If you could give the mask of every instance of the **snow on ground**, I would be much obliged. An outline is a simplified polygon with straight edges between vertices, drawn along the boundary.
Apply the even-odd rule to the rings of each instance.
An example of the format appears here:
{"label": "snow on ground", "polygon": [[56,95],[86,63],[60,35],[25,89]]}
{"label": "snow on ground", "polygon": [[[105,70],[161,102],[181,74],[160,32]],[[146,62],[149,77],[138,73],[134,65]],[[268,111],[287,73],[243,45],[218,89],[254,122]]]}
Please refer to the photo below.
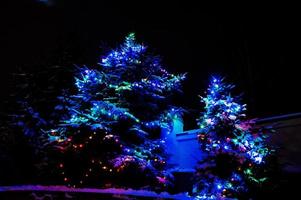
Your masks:
{"label": "snow on ground", "polygon": [[88,188],[72,188],[64,186],[52,186],[32,185],[22,185],[18,186],[1,186],[0,188],[0,192],[20,192],[24,191],[31,192],[59,192],[80,193],[85,193],[104,194],[132,196],[139,197],[159,198],[172,199],[176,199],[183,200],[194,199],[184,194],[184,193],[172,195],[166,192],[158,193],[152,192],[154,191],[140,190],[126,189],[110,188],[106,189]]}

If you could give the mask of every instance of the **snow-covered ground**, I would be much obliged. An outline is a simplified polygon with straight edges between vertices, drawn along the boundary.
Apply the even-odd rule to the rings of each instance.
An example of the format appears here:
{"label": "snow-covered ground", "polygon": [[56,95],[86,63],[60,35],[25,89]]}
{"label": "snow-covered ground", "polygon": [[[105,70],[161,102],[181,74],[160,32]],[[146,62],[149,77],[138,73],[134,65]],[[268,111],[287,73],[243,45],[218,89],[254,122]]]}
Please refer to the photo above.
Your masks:
{"label": "snow-covered ground", "polygon": [[70,198],[74,193],[83,193],[111,195],[112,197],[116,196],[116,200],[118,196],[129,197],[129,199],[131,199],[130,197],[144,197],[158,199],[176,199],[183,200],[194,199],[184,194],[184,193],[172,195],[168,193],[165,192],[161,193],[157,193],[150,191],[142,190],[124,189],[110,188],[106,189],[88,188],[71,188],[64,186],[51,186],[31,185],[22,185],[18,186],[1,186],[0,189],[0,193],[7,192],[32,192],[33,197],[34,196],[38,196],[33,192],[52,193],[67,193],[71,194]]}

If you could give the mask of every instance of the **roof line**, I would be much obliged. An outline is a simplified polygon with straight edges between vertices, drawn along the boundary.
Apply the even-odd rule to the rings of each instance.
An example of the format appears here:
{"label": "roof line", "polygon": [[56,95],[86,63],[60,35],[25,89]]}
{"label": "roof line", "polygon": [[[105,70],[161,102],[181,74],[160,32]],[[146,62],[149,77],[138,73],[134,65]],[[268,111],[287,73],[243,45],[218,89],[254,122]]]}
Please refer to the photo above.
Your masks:
{"label": "roof line", "polygon": [[[298,118],[299,116],[301,119],[301,112],[297,112],[299,113],[293,113],[282,115],[275,116],[263,118],[261,119],[256,119],[255,122],[260,124],[263,123],[271,122],[281,120],[286,120],[294,118]],[[192,130],[187,130],[180,133],[177,133],[176,136],[182,136],[187,135],[194,134],[198,133],[200,129],[190,129]]]}
{"label": "roof line", "polygon": [[282,115],[274,116],[265,118],[259,119],[256,120],[256,123],[264,123],[273,121],[282,120],[286,120],[288,119],[301,117],[301,112],[297,112],[299,113],[293,113]]}

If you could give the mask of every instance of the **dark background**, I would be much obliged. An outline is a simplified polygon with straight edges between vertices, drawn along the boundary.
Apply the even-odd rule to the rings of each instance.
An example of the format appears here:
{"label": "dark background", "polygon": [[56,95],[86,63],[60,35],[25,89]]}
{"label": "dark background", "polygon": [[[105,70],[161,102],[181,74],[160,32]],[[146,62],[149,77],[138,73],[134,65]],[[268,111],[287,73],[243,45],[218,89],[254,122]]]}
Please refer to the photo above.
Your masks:
{"label": "dark background", "polygon": [[298,31],[300,25],[297,7],[280,4],[258,5],[228,5],[224,4],[208,5],[193,3],[187,1],[167,3],[148,1],[137,3],[130,1],[123,2],[103,1],[55,0],[49,1],[43,0],[37,1],[11,1],[1,1],[0,53],[1,57],[0,79],[1,101],[5,101],[11,92],[13,83],[11,74],[19,70],[42,69],[46,66],[53,65],[63,65],[70,68],[74,64],[83,64],[94,65],[97,61],[102,52],[101,47],[114,47],[122,41],[125,35],[132,31],[136,32],[139,41],[143,41],[157,54],[161,55],[165,66],[172,72],[188,72],[188,78],[184,88],[185,96],[181,101],[192,114],[185,117],[186,129],[197,127],[194,118],[201,109],[197,95],[204,93],[211,75],[225,76],[229,82],[236,83],[238,91],[244,92],[244,100],[248,105],[248,113],[250,117],[265,117],[296,112],[300,112],[300,91],[301,81],[298,69],[300,65],[298,43],[300,35]]}

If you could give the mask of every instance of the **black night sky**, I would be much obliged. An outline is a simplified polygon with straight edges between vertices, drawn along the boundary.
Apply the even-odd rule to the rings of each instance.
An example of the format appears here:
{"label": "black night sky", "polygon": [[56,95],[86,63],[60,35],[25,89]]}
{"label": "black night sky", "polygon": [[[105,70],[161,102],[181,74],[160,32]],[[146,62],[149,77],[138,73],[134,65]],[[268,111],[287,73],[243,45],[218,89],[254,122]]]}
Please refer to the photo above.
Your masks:
{"label": "black night sky", "polygon": [[[185,84],[183,103],[187,109],[192,109],[192,113],[198,113],[201,107],[197,95],[202,94],[206,87],[211,75],[217,75],[226,76],[227,80],[236,84],[239,91],[244,92],[244,100],[248,105],[250,117],[264,117],[275,115],[300,112],[300,88],[301,82],[298,70],[300,65],[298,40],[300,36],[297,31],[300,24],[297,13],[294,9],[283,5],[241,5],[231,6],[230,10],[224,5],[209,6],[195,3],[179,3],[175,1],[169,4],[157,3],[150,1],[143,3],[121,3],[109,1],[81,1],[77,0],[27,1],[2,1],[0,41],[1,55],[1,70],[0,77],[1,101],[5,100],[11,91],[11,74],[18,69],[42,68],[47,65],[63,64],[67,67],[73,64],[95,64],[101,53],[101,47],[106,46],[115,47],[124,37],[128,32],[136,32],[138,39],[144,42],[157,54],[161,55],[166,66],[171,72],[188,72],[188,78]],[[196,126],[194,122],[187,126]]]}

